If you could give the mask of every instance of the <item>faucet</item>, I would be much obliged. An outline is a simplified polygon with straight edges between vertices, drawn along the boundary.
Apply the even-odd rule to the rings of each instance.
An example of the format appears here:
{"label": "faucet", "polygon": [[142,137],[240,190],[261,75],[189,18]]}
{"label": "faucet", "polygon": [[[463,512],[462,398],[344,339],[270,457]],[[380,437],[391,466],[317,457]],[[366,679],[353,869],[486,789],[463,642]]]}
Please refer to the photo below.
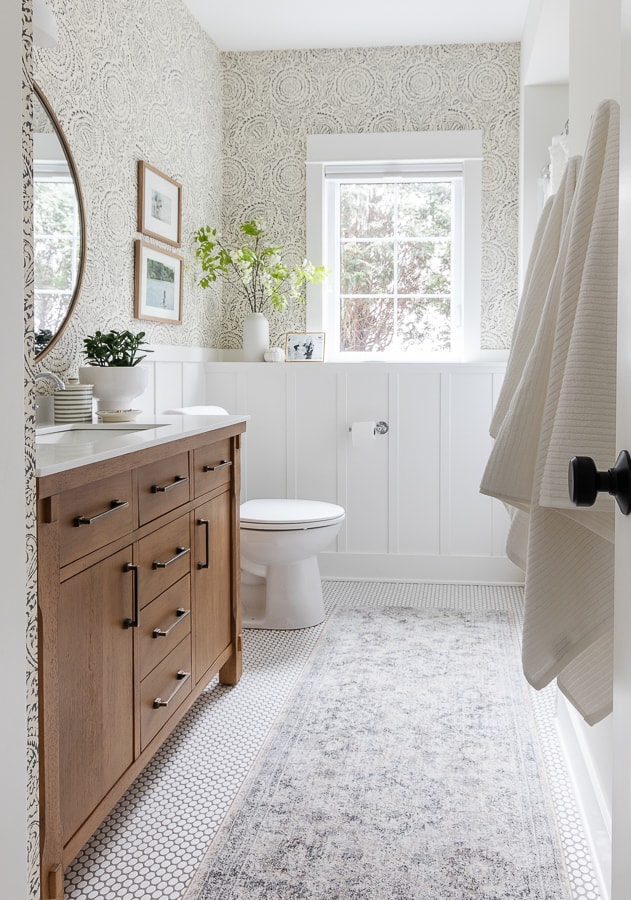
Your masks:
{"label": "faucet", "polygon": [[56,374],[46,370],[43,370],[35,374],[34,379],[34,384],[37,384],[39,381],[46,380],[50,381],[54,386],[56,390],[65,390],[65,385],[62,379]]}

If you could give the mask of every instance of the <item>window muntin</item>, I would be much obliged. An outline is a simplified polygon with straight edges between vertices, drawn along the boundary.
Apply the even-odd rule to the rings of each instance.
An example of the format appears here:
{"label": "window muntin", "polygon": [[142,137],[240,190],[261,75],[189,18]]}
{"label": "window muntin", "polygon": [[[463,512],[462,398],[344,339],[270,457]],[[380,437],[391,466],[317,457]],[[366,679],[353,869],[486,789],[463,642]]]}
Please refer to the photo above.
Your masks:
{"label": "window muntin", "polygon": [[340,355],[398,358],[418,358],[451,355],[459,346],[457,311],[461,304],[458,271],[460,266],[461,176],[420,173],[403,177],[389,174],[328,178],[328,219],[327,266],[332,270],[333,338],[336,353]]}

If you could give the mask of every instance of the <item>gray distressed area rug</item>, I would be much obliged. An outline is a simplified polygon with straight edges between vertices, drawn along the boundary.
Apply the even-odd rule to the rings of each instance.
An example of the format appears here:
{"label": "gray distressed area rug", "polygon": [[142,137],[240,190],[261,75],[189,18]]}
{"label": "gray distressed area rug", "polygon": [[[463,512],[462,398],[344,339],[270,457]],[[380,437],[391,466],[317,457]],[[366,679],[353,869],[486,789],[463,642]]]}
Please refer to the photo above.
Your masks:
{"label": "gray distressed area rug", "polygon": [[445,900],[568,900],[571,896],[537,746],[526,685],[521,671],[518,623],[511,612],[463,612],[405,608],[339,609],[332,613],[295,690],[191,884],[185,900],[254,900],[258,898]]}

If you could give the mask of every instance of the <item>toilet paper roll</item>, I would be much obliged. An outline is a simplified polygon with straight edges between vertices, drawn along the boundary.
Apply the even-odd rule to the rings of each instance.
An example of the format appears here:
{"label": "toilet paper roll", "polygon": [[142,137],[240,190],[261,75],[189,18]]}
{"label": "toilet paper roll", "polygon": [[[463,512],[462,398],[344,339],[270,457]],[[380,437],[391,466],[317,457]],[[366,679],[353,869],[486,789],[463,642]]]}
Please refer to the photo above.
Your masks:
{"label": "toilet paper roll", "polygon": [[353,422],[351,428],[351,438],[352,446],[359,449],[364,448],[372,444],[375,439],[375,422],[371,421],[367,422]]}

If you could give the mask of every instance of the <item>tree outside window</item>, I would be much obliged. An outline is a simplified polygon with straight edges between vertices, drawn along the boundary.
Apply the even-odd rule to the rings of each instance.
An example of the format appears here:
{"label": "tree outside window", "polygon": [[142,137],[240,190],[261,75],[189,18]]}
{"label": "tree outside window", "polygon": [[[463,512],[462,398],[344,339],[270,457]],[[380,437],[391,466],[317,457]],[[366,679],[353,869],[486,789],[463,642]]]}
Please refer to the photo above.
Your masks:
{"label": "tree outside window", "polygon": [[340,352],[431,354],[451,351],[453,280],[454,185],[452,180],[423,179],[410,181],[339,182],[339,262]]}

